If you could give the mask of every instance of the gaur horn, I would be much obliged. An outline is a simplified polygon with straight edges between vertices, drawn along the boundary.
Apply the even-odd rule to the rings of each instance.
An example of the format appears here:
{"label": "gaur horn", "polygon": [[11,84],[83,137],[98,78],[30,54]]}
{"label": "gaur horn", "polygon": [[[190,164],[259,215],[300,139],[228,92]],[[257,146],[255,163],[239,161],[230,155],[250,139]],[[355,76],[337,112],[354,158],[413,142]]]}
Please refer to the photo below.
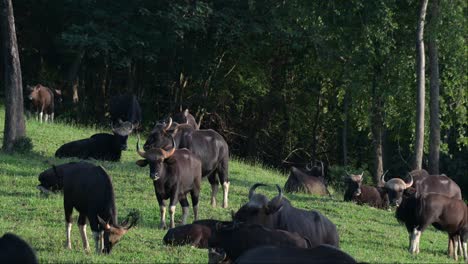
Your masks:
{"label": "gaur horn", "polygon": [[386,177],[384,176],[388,173],[388,169],[381,177],[381,180],[384,185],[386,182],[384,178]]}
{"label": "gaur horn", "polygon": [[169,121],[168,125],[164,128],[164,131],[168,130],[171,126],[172,124],[172,119],[173,118],[169,117]]}
{"label": "gaur horn", "polygon": [[282,199],[283,197],[283,193],[281,188],[277,183],[276,185],[277,189],[279,193],[275,198],[277,198],[277,202],[279,203]]}
{"label": "gaur horn", "polygon": [[140,138],[138,134],[137,136],[137,140],[136,149],[138,154],[142,157],[146,159],[146,153],[145,151],[141,151],[139,145]]}
{"label": "gaur horn", "polygon": [[255,184],[250,188],[249,193],[249,197],[248,195],[249,200],[251,199],[255,192],[255,189],[260,186],[268,186],[265,184],[261,183],[257,183]]}
{"label": "gaur horn", "polygon": [[410,174],[411,181],[410,182],[406,184],[407,183],[405,182],[406,185],[405,188],[406,189],[412,186],[413,184],[413,178]]}
{"label": "gaur horn", "polygon": [[168,151],[165,151],[165,150],[161,148],[161,151],[164,157],[164,159],[166,159],[173,155],[176,149],[176,145],[174,137],[171,136],[172,142],[172,149]]}
{"label": "gaur horn", "polygon": [[313,166],[312,167],[312,162],[311,162],[306,165],[306,169],[309,171],[311,171]]}

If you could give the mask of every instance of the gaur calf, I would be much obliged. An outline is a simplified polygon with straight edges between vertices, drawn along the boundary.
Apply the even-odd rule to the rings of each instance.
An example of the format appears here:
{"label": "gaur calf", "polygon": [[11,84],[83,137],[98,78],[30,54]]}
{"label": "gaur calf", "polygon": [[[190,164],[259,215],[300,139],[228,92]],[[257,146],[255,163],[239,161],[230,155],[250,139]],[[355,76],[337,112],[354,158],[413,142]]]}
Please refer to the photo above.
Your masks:
{"label": "gaur calf", "polygon": [[54,120],[55,101],[61,102],[61,96],[62,94],[60,90],[54,89],[53,90],[40,84],[38,84],[34,86],[27,86],[28,94],[29,92],[28,99],[32,101],[32,106],[33,110],[35,110],[37,117],[35,118],[39,119],[42,124],[43,120],[43,116],[45,113],[44,119],[47,123],[49,116],[52,123]]}
{"label": "gaur calf", "polygon": [[112,180],[103,167],[85,162],[72,162],[53,167],[43,172],[39,176],[40,184],[36,187],[41,191],[46,192],[63,190],[65,219],[66,225],[66,248],[71,249],[71,241],[70,237],[72,222],[72,213],[74,208],[79,212],[78,223],[84,249],[89,252],[89,245],[86,233],[86,220],[88,220],[94,236],[95,244],[95,249],[97,253],[110,253],[113,247],[122,237],[139,219],[129,216],[119,225],[117,221],[117,210],[115,204],[115,198]]}
{"label": "gaur calf", "polygon": [[188,214],[189,206],[187,199],[187,193],[190,193],[192,201],[194,216],[195,221],[198,217],[198,206],[202,175],[201,162],[198,156],[197,156],[187,149],[176,149],[174,141],[171,150],[167,151],[163,149],[151,149],[147,151],[140,150],[138,137],[137,146],[137,153],[145,159],[136,161],[137,166],[143,167],[149,164],[150,173],[150,177],[153,181],[156,197],[160,208],[161,220],[160,228],[166,228],[166,223],[165,219],[166,209],[165,200],[170,199],[169,209],[170,217],[170,227],[174,229],[175,225],[174,215],[177,202],[180,202],[183,214],[181,223],[185,225]]}
{"label": "gaur calf", "polygon": [[207,219],[203,220],[199,220],[195,221],[191,224],[184,225],[169,229],[163,239],[165,244],[174,245],[184,245],[189,244],[195,247],[202,248],[208,248],[208,241],[215,230],[217,223],[225,224],[229,224],[232,222],[214,220],[212,219]]}

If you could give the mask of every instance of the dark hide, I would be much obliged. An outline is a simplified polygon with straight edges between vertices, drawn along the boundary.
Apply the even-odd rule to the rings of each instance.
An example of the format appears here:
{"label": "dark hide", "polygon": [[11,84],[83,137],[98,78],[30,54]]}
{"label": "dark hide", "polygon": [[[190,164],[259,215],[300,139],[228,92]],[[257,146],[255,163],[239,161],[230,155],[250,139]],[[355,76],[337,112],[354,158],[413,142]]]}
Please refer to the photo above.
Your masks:
{"label": "dark hide", "polygon": [[[410,236],[410,244],[409,251],[412,253],[419,253],[419,240],[421,235],[431,223],[437,229],[447,232],[449,236],[449,243],[457,243],[460,236],[462,244],[468,242],[468,207],[464,202],[458,199],[451,198],[441,194],[431,193],[417,195],[413,192],[405,196],[401,205],[396,212],[396,217],[398,221],[405,224]],[[451,249],[449,247],[449,255],[452,255]]]}
{"label": "dark hide", "polygon": [[413,181],[413,186],[415,186],[421,181],[428,176],[429,176],[429,174],[426,170],[422,169],[420,170],[414,170],[408,173],[408,177],[412,177],[414,182]]}
{"label": "dark hide", "polygon": [[193,115],[189,113],[189,111],[187,108],[186,110],[175,114],[172,119],[173,119],[173,122],[175,122],[179,124],[187,124],[189,125],[196,130],[200,129]]}
{"label": "dark hide", "polygon": [[388,196],[384,188],[368,186],[362,184],[362,179],[355,179],[348,177],[346,180],[346,190],[344,196],[344,201],[353,201],[360,205],[366,204],[370,206],[383,209],[387,209],[389,206],[389,201]]}
{"label": "dark hide", "polygon": [[208,242],[208,245],[211,250],[209,263],[217,263],[221,261],[225,261],[234,260],[250,249],[264,245],[269,245],[287,248],[293,247],[308,248],[311,246],[308,240],[296,233],[292,233],[282,230],[270,229],[260,225],[249,225],[245,224],[239,226],[232,224],[228,225],[219,225],[216,231],[212,235]]}
{"label": "dark hide", "polygon": [[[91,229],[95,235],[96,251],[106,253],[110,253],[111,249],[135,222],[125,226],[119,226],[117,220],[117,211],[115,205],[115,197],[111,178],[103,168],[87,162],[72,162],[56,166],[43,172],[39,176],[40,185],[37,188],[43,191],[52,191],[63,190],[65,218],[66,224],[71,226],[73,208],[79,212],[78,223],[79,226],[86,225],[86,219],[89,222]],[[97,246],[100,239],[104,239],[104,248],[101,249]],[[98,217],[104,219],[105,223],[99,220]],[[104,236],[100,233],[104,230]],[[127,218],[126,223],[130,220]]]}
{"label": "dark hide", "polygon": [[133,129],[139,129],[141,124],[142,117],[140,105],[135,95],[119,95],[111,98],[110,102],[109,111],[111,120],[111,124],[112,128],[117,128],[121,126],[122,122],[129,122],[132,124],[132,128],[123,135],[116,133],[116,137],[119,137],[119,141],[121,141],[121,148],[126,151],[127,147],[128,134],[130,134]]}
{"label": "dark hide", "polygon": [[38,263],[34,250],[30,247],[26,241],[15,235],[10,233],[5,233],[0,239],[0,262],[4,263],[15,264],[34,264]]}
{"label": "dark hide", "polygon": [[423,194],[433,192],[431,193],[436,193],[443,194],[451,198],[462,200],[461,190],[459,186],[450,178],[444,175],[431,175],[426,177],[421,180],[415,185],[414,185],[418,193],[419,194]]}
{"label": "dark hide", "polygon": [[253,224],[259,224],[269,228],[285,230],[291,232],[296,232],[302,236],[307,237],[313,246],[323,244],[327,244],[339,247],[339,236],[335,225],[326,217],[319,212],[314,210],[308,211],[293,207],[287,199],[283,198],[281,188],[277,185],[279,191],[279,195],[269,201],[267,197],[261,194],[254,194],[255,188],[263,184],[256,184],[250,189],[249,196],[249,202],[243,205],[234,215],[233,220],[239,222],[243,222]]}
{"label": "dark hide", "polygon": [[170,199],[170,206],[171,228],[175,227],[174,218],[174,210],[176,205],[179,201],[183,209],[183,225],[188,213],[188,202],[186,196],[190,192],[193,206],[195,220],[197,220],[198,212],[198,203],[201,184],[201,162],[199,158],[187,149],[172,150],[171,155],[161,149],[157,150],[153,149],[146,152],[141,152],[137,142],[137,151],[141,157],[146,159],[137,161],[137,165],[144,167],[149,164],[149,175],[153,182],[156,196],[161,212],[161,227],[166,229],[165,218],[164,220],[166,204],[164,200]]}
{"label": "dark hide", "polygon": [[[210,129],[204,130],[194,130],[189,124],[177,125],[172,133],[161,125],[157,125],[149,136],[144,145],[145,150],[162,148],[168,150],[172,145],[172,138],[174,138],[177,148],[187,148],[200,158],[202,163],[202,176],[207,177],[212,187],[212,206],[216,205],[215,196],[220,182],[223,187],[223,206],[225,209],[228,205],[228,197],[229,182],[228,175],[229,149],[227,144],[223,137],[215,131]],[[166,127],[171,127],[172,121]]]}
{"label": "dark hide", "polygon": [[208,241],[211,236],[212,232],[214,232],[217,224],[219,223],[225,225],[229,224],[232,222],[214,220],[210,219],[204,220],[198,220],[193,222],[193,224],[184,225],[169,229],[163,239],[164,243],[175,246],[187,245],[188,244],[198,248],[208,248]]}
{"label": "dark hide", "polygon": [[241,255],[234,263],[242,264],[255,263],[270,263],[301,264],[318,263],[322,264],[357,263],[353,257],[335,247],[328,245],[320,245],[311,249],[293,248],[284,248],[268,246],[254,248]]}
{"label": "dark hide", "polygon": [[285,192],[291,193],[292,192],[303,192],[318,195],[331,195],[327,189],[325,180],[323,176],[319,175],[317,176],[313,174],[313,171],[309,171],[294,167],[291,167],[291,171],[287,181],[286,182],[284,188]]}
{"label": "dark hide", "polygon": [[91,136],[90,138],[78,140],[67,143],[63,145],[56,151],[55,156],[59,158],[72,157],[76,157],[82,159],[88,159],[92,158],[97,160],[118,161],[121,159],[122,145],[121,138],[117,135],[113,135],[105,133],[100,133]]}

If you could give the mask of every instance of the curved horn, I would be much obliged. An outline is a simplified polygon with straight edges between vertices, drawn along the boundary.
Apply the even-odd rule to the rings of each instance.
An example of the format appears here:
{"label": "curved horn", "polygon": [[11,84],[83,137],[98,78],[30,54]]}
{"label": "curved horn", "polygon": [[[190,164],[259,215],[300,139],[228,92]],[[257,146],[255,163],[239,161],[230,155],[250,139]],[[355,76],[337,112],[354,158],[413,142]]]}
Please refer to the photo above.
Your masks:
{"label": "curved horn", "polygon": [[345,170],[346,175],[347,175],[349,178],[351,174],[346,171],[348,170]]}
{"label": "curved horn", "polygon": [[406,189],[412,186],[413,184],[413,178],[410,174],[411,181],[408,183],[405,182],[405,186],[406,184],[405,189]]}
{"label": "curved horn", "polygon": [[250,188],[248,197],[249,199],[250,200],[254,194],[255,193],[255,189],[260,186],[267,186],[266,184],[260,183],[256,183]]}
{"label": "curved horn", "polygon": [[173,118],[169,117],[169,121],[168,125],[164,128],[164,131],[168,130],[171,126],[172,124],[172,119]]}
{"label": "curved horn", "polygon": [[161,149],[162,154],[163,152],[164,159],[166,159],[173,155],[176,149],[176,145],[174,137],[171,136],[172,142],[172,149],[168,151],[166,151],[163,149]]}
{"label": "curved horn", "polygon": [[279,193],[275,198],[277,198],[277,202],[279,203],[282,199],[283,197],[283,193],[281,188],[277,183],[276,185],[277,189]]}
{"label": "curved horn", "polygon": [[312,163],[313,162],[309,163],[306,165],[306,169],[309,171],[313,170],[312,169]]}
{"label": "curved horn", "polygon": [[137,141],[136,148],[138,154],[142,157],[146,159],[146,153],[145,151],[141,151],[139,145],[140,138],[138,133],[137,137]]}
{"label": "curved horn", "polygon": [[385,178],[384,180],[386,173],[387,175],[388,170],[381,176],[381,180],[384,185],[386,183]]}

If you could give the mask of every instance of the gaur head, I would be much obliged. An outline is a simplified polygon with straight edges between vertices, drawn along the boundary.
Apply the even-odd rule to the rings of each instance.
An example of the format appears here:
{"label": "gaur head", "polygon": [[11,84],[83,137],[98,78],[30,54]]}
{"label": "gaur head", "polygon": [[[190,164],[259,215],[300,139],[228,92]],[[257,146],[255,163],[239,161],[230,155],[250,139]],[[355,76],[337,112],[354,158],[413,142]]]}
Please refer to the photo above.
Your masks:
{"label": "gaur head", "polygon": [[33,100],[33,98],[37,98],[38,97],[39,85],[34,86],[28,85],[27,85],[28,97],[29,100]]}
{"label": "gaur head", "polygon": [[121,150],[126,150],[127,148],[127,142],[128,136],[132,131],[134,127],[132,123],[128,121],[123,122],[120,118],[118,121],[114,123],[110,124],[113,132],[116,137]]}
{"label": "gaur head", "polygon": [[39,174],[39,178],[38,178],[40,183],[36,188],[45,193],[55,192],[60,191],[63,187],[63,176],[58,173],[56,167],[52,166],[53,167]]}
{"label": "gaur head", "polygon": [[[104,231],[104,235],[103,239],[104,241],[104,245],[101,253],[109,254],[114,246],[121,240],[122,236],[126,234],[130,228],[134,226],[138,220],[138,218],[132,217],[129,216],[119,225],[109,224],[109,221],[105,221],[100,217],[98,216],[99,225],[100,224]],[[131,221],[129,221],[131,217]]]}
{"label": "gaur head", "polygon": [[347,175],[346,181],[347,185],[347,189],[346,193],[350,195],[351,196],[350,198],[356,197],[361,195],[361,189],[363,178],[363,172],[360,174],[348,174],[346,171]]}
{"label": "gaur head", "polygon": [[173,116],[173,121],[174,121],[180,124],[188,124],[188,120],[187,118],[189,114],[189,110],[187,108],[185,111],[177,113]]}
{"label": "gaur head", "polygon": [[173,125],[172,118],[169,118],[168,122],[161,122],[156,124],[151,133],[148,137],[144,145],[143,149],[146,151],[152,149],[167,149],[171,144],[171,133],[169,133],[169,131]]}
{"label": "gaur head", "polygon": [[413,179],[411,175],[410,176],[410,182],[408,183],[399,178],[393,178],[387,181],[386,182],[384,178],[385,174],[381,176],[381,180],[388,195],[390,205],[393,206],[397,206],[397,207],[401,204],[402,198],[402,196],[405,190],[409,188],[413,185]]}
{"label": "gaur head", "polygon": [[234,214],[233,219],[236,222],[243,222],[251,224],[258,224],[266,226],[271,226],[272,215],[280,210],[283,206],[283,197],[282,190],[279,185],[276,185],[278,192],[277,196],[270,200],[266,196],[262,194],[256,194],[255,189],[260,186],[267,186],[261,183],[256,183],[250,188],[248,197],[249,201],[245,204]]}
{"label": "gaur head", "polygon": [[306,170],[308,175],[319,177],[325,177],[324,166],[322,161],[314,160],[316,161],[312,161],[306,165]]}
{"label": "gaur head", "polygon": [[167,151],[161,148],[156,149],[152,149],[145,151],[141,151],[139,145],[139,138],[138,136],[137,144],[136,149],[137,147],[137,153],[144,159],[136,161],[136,164],[141,167],[143,167],[149,164],[150,170],[150,178],[155,181],[159,179],[162,171],[164,161],[167,160],[166,162],[172,162],[168,159],[175,153],[175,143],[173,137],[172,140],[173,145],[171,150]]}

